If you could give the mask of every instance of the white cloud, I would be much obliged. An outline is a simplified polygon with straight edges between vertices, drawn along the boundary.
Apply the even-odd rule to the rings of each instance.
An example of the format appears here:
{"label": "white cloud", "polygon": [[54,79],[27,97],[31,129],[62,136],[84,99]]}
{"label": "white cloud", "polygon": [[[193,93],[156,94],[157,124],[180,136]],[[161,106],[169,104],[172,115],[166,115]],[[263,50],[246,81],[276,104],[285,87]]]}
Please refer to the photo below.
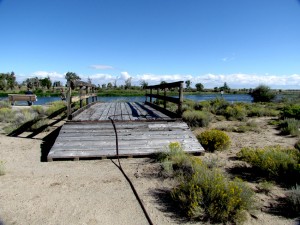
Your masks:
{"label": "white cloud", "polygon": [[119,79],[124,80],[126,80],[131,77],[128,72],[124,71],[125,72],[121,72],[121,77],[120,75]]}
{"label": "white cloud", "polygon": [[114,69],[114,67],[107,65],[92,65],[90,66],[92,69],[101,70],[109,70]]}

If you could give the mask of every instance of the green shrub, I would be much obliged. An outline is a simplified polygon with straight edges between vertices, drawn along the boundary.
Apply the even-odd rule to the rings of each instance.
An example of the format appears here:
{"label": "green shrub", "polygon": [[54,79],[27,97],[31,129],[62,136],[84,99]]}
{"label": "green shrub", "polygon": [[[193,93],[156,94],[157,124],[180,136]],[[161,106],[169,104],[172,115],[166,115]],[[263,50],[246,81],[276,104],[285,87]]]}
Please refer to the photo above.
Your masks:
{"label": "green shrub", "polygon": [[194,105],[194,109],[196,110],[207,111],[211,111],[210,108],[210,102],[208,101],[203,101],[199,102]]}
{"label": "green shrub", "polygon": [[224,113],[226,109],[226,108],[231,104],[222,98],[217,98],[213,100],[211,100],[209,101],[210,105],[210,109],[211,113],[218,115],[224,115]]}
{"label": "green shrub", "polygon": [[282,109],[281,117],[284,118],[294,118],[300,120],[300,104],[294,104],[296,105],[291,105],[287,106]]}
{"label": "green shrub", "polygon": [[8,123],[14,121],[16,112],[14,111],[10,108],[0,108],[0,122],[4,122]]}
{"label": "green shrub", "polygon": [[246,109],[243,105],[235,104],[231,106],[227,106],[227,108],[225,110],[224,114],[227,119],[234,120],[238,120],[242,121],[246,119],[247,115],[247,113]]}
{"label": "green shrub", "polygon": [[2,161],[0,161],[0,176],[5,175],[5,169],[4,164],[6,164]]}
{"label": "green shrub", "polygon": [[208,130],[196,135],[197,138],[201,144],[205,149],[205,150],[213,152],[217,150],[217,151],[226,149],[227,148],[230,146],[230,139],[228,135],[224,132],[219,130],[213,130]]}
{"label": "green shrub", "polygon": [[295,118],[287,118],[283,120],[284,121],[280,124],[281,132],[282,134],[295,136],[299,136],[300,134],[300,120],[296,120]]}
{"label": "green shrub", "polygon": [[179,205],[189,217],[204,219],[208,219],[214,222],[241,222],[245,217],[243,216],[245,211],[252,209],[254,204],[253,191],[240,180],[236,179],[232,181],[227,178],[218,170],[213,167],[209,168],[207,164],[203,162],[200,158],[188,155],[185,153],[179,143],[171,143],[169,146],[169,150],[159,155],[161,161],[164,169],[166,169],[168,174],[175,174],[180,184],[172,190],[171,193],[172,198],[179,203]]}
{"label": "green shrub", "polygon": [[253,149],[255,148],[242,148],[240,152],[238,153],[238,157],[252,165],[254,167],[258,169],[269,178],[276,179],[280,179],[289,181],[294,182],[300,182],[300,152],[295,149],[285,149],[279,146],[267,146],[269,147]]}
{"label": "green shrub", "polygon": [[273,93],[269,87],[265,85],[261,85],[257,87],[256,87],[251,94],[252,97],[254,102],[268,102],[272,101],[275,97],[275,93]]}
{"label": "green shrub", "polygon": [[209,113],[205,111],[196,111],[194,110],[192,111],[188,110],[190,111],[185,111],[182,116],[183,119],[189,126],[194,127],[207,127],[211,119],[210,113]]}
{"label": "green shrub", "polygon": [[296,216],[300,216],[300,185],[296,184],[296,186],[290,189],[287,193],[287,200],[289,207],[288,205],[288,209],[294,211],[292,212],[296,214]]}
{"label": "green shrub", "polygon": [[255,105],[251,105],[253,106],[248,106],[248,110],[247,115],[250,117],[255,117],[272,116],[277,116],[281,113],[279,111],[268,107],[266,107],[262,105],[259,106]]}
{"label": "green shrub", "polygon": [[210,170],[204,163],[199,162],[194,165],[194,173],[190,179],[185,179],[180,182],[179,186],[172,190],[171,194],[174,199],[179,202],[179,205],[188,216],[193,218],[208,219],[213,222],[232,222],[236,223],[241,222],[245,219],[244,215],[245,211],[251,210],[254,204],[253,193],[250,188],[245,185],[245,183],[240,180],[236,179],[232,181],[225,177],[219,170],[215,169]]}

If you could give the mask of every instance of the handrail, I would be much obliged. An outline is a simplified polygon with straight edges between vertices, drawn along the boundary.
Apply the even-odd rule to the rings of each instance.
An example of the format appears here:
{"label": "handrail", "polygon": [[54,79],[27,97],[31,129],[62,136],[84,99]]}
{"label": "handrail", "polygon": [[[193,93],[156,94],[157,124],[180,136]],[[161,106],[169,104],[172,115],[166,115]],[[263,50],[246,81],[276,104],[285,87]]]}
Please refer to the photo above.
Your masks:
{"label": "handrail", "polygon": [[[182,112],[183,94],[183,81],[177,81],[179,82],[167,83],[163,83],[163,84],[147,86],[145,87],[146,91],[146,99],[145,103],[155,107],[168,113],[168,114],[172,114],[172,113],[167,110],[166,108],[167,102],[171,102],[177,104],[178,108],[176,113],[174,116],[174,112],[172,116],[175,117],[181,117]],[[178,88],[179,95],[176,97],[166,96],[167,90],[168,90],[172,88]],[[153,99],[154,98],[163,100],[164,106],[164,108],[159,107],[158,105],[154,104]],[[163,90],[164,95],[160,95],[160,90]],[[153,94],[153,90],[157,90],[157,94]],[[147,93],[147,90],[150,90],[150,93]],[[148,101],[148,96],[150,99],[150,101]]]}
{"label": "handrail", "polygon": [[[92,97],[92,102],[97,101],[97,96],[95,92],[96,85],[86,82],[75,80],[77,81],[68,81],[67,84],[67,94],[66,98],[67,102],[67,114],[68,118],[71,118],[72,108],[72,103],[75,102],[80,101],[80,108],[84,107],[83,106],[83,102],[84,98],[86,101],[86,105],[90,104],[89,103],[89,97]],[[75,89],[76,87],[78,88],[79,86],[79,96],[73,96],[72,98],[72,89]],[[84,91],[84,87],[85,89],[85,94]]]}

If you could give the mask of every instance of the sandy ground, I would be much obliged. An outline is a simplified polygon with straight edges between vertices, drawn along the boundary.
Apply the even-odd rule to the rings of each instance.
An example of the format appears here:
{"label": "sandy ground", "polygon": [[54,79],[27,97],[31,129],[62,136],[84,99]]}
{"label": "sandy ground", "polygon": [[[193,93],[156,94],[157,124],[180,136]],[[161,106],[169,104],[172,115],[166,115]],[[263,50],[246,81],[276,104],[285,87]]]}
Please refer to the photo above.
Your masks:
{"label": "sandy ground", "polygon": [[[135,224],[140,225],[148,223],[129,185],[115,164],[116,160],[63,161],[45,162],[40,162],[41,152],[42,138],[52,131],[39,134],[33,138],[11,137],[0,134],[0,160],[4,161],[6,174],[0,177],[0,219],[3,224],[28,224],[32,225],[49,224],[76,224],[80,225],[113,224]],[[195,222],[189,222],[177,215],[174,210],[175,206],[170,205],[165,193],[173,184],[172,180],[164,179],[159,175],[160,165],[147,158],[121,159],[125,172],[131,179],[145,206],[154,224],[195,224]],[[232,142],[232,147],[227,153],[205,154],[204,158],[217,157],[219,162],[223,163],[224,167],[231,167],[237,162],[231,159],[242,146],[259,146],[279,144],[286,146],[293,146],[297,139],[277,135],[278,131],[266,123],[268,118],[257,120],[262,129],[260,133],[250,132],[241,134],[229,132]],[[257,212],[254,217],[249,216],[247,224],[262,224],[266,225],[285,224],[297,224],[296,219],[289,219],[263,212],[263,207],[268,206],[270,201],[275,198],[283,195],[283,190],[277,187],[270,196],[258,194],[258,199],[262,206],[262,211]],[[217,122],[211,126],[228,126],[234,122]]]}

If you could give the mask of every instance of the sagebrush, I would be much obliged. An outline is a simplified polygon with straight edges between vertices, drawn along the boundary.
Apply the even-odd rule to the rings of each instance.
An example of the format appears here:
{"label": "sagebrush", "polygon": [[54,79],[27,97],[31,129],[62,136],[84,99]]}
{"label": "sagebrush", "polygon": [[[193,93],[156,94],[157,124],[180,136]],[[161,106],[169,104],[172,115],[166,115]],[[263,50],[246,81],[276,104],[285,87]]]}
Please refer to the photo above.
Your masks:
{"label": "sagebrush", "polygon": [[211,129],[213,130],[208,130],[201,133],[196,134],[196,136],[199,141],[204,148],[206,150],[211,152],[223,150],[227,149],[230,145],[231,142],[229,136],[224,132],[219,130]]}

